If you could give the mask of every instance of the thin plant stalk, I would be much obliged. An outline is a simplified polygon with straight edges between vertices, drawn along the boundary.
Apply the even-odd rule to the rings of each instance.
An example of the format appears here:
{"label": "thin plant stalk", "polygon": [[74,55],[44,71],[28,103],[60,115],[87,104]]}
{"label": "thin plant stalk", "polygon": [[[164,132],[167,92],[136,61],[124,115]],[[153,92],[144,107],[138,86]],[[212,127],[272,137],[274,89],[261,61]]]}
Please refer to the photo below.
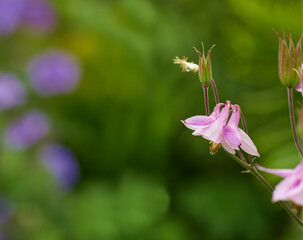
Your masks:
{"label": "thin plant stalk", "polygon": [[203,85],[204,99],[205,107],[206,115],[209,116],[209,104],[208,89],[208,85],[204,84]]}
{"label": "thin plant stalk", "polygon": [[300,145],[299,140],[297,137],[295,121],[294,113],[293,100],[292,88],[290,87],[287,88],[288,96],[289,111],[291,126],[293,135],[295,143],[296,146],[301,155],[302,157],[303,155],[303,151]]}
{"label": "thin plant stalk", "polygon": [[213,90],[215,98],[216,104],[220,103],[219,102],[219,98],[218,93],[215,82],[212,78],[211,81],[211,83]]}
{"label": "thin plant stalk", "polygon": [[[247,134],[248,134],[247,126],[246,123],[245,118],[243,113],[241,111],[240,116],[244,132]],[[251,155],[248,155],[249,161],[251,163],[252,163],[252,159]]]}

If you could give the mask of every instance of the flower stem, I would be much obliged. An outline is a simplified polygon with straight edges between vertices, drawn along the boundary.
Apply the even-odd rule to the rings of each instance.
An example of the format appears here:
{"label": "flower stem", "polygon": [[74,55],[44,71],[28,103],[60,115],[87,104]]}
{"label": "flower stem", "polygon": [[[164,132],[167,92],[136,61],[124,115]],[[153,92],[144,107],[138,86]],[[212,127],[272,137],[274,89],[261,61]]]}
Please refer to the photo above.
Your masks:
{"label": "flower stem", "polygon": [[[248,134],[247,126],[246,123],[245,118],[243,113],[241,111],[240,116],[243,128],[246,134]],[[248,155],[249,161],[251,164],[252,162],[252,158],[250,154]]]}
{"label": "flower stem", "polygon": [[208,84],[202,84],[203,88],[204,96],[205,107],[206,115],[209,116],[209,104],[208,89]]}
{"label": "flower stem", "polygon": [[[254,166],[245,164],[243,161],[236,156],[227,152],[226,152],[227,154],[243,167],[247,170],[251,172],[267,189],[271,194],[273,192],[273,188],[257,170]],[[299,225],[303,227],[303,222],[291,209],[287,203],[283,201],[279,201],[279,202],[288,214],[299,223]]]}
{"label": "flower stem", "polygon": [[240,115],[243,128],[246,134],[248,134],[247,126],[245,120],[243,113],[241,111]]}
{"label": "flower stem", "polygon": [[288,95],[288,99],[289,109],[290,119],[292,130],[293,135],[296,146],[301,155],[302,157],[303,155],[303,151],[299,143],[299,141],[297,137],[295,121],[294,113],[293,100],[292,88],[290,87],[287,88]]}
{"label": "flower stem", "polygon": [[211,81],[211,82],[214,94],[216,103],[217,105],[219,102],[218,91],[217,90],[215,82],[212,78]]}

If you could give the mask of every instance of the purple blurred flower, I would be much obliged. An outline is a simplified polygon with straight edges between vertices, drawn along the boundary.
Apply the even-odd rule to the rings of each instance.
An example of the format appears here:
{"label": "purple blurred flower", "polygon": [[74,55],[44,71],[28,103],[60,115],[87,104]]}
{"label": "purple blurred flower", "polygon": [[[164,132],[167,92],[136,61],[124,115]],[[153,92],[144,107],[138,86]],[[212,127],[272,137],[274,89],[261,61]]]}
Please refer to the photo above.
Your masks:
{"label": "purple blurred flower", "polygon": [[10,34],[16,30],[19,26],[21,23],[22,19],[23,9],[25,2],[25,0],[0,0],[0,35],[6,35]]}
{"label": "purple blurred flower", "polygon": [[56,20],[54,11],[52,7],[47,1],[43,0],[27,0],[27,4],[24,8],[23,17],[23,23],[24,23],[30,27],[41,32],[48,32],[52,30],[54,28]]}
{"label": "purple blurred flower", "polygon": [[0,225],[4,224],[5,223],[13,216],[14,212],[13,206],[12,205],[6,198],[0,197]]}
{"label": "purple blurred flower", "polygon": [[49,124],[46,115],[37,111],[31,111],[10,125],[5,131],[5,140],[7,145],[11,148],[16,149],[20,149],[28,147],[47,135],[49,130]]}
{"label": "purple blurred flower", "polygon": [[21,83],[14,75],[8,74],[1,74],[0,72],[0,110],[8,109],[9,108],[20,105],[24,102],[26,98],[25,95],[25,91],[22,84]]}
{"label": "purple blurred flower", "polygon": [[43,162],[53,175],[60,185],[64,190],[68,190],[72,188],[79,181],[80,175],[80,171],[78,163],[76,158],[70,149],[58,144],[52,144],[45,147],[40,153],[40,157]]}
{"label": "purple blurred flower", "polygon": [[34,88],[42,95],[52,95],[70,92],[75,89],[80,77],[80,71],[79,66],[76,60],[69,54],[63,51],[48,51],[38,56],[29,64],[28,71],[29,76]]}
{"label": "purple blurred flower", "polygon": [[8,240],[9,239],[8,235],[2,232],[0,232],[0,240]]}

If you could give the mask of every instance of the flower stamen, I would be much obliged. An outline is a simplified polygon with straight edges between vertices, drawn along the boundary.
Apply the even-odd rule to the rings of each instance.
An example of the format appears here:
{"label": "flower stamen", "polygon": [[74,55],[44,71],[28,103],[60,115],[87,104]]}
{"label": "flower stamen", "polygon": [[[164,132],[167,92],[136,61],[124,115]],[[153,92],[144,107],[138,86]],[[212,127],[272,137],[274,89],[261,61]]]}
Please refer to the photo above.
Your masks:
{"label": "flower stamen", "polygon": [[194,62],[187,62],[188,58],[189,57],[183,57],[181,60],[180,58],[176,56],[174,60],[173,59],[175,65],[176,64],[180,64],[181,69],[182,67],[182,72],[191,72],[189,71],[196,73],[198,72],[199,68],[199,66],[198,65],[193,63]]}
{"label": "flower stamen", "polygon": [[210,150],[210,154],[213,155],[218,152],[218,151],[221,147],[221,144],[213,142],[214,141],[210,141],[210,145],[209,150]]}

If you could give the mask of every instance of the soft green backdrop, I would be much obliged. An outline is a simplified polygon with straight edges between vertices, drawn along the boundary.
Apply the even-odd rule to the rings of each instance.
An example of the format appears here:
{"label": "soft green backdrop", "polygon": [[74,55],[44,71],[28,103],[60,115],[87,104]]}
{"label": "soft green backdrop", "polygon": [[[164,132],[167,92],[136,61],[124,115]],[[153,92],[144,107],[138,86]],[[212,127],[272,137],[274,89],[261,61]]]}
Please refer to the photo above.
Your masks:
{"label": "soft green backdrop", "polygon": [[[35,162],[34,156],[37,146],[27,151],[12,152],[6,149],[1,149],[0,190],[2,195],[9,196],[16,205],[16,216],[4,227],[13,233],[13,239],[50,240],[123,240],[280,240],[299,239],[297,227],[278,204],[272,204],[270,194],[250,175],[240,174],[241,167],[221,151],[212,157],[208,152],[208,142],[199,137],[193,137],[180,121],[193,115],[204,114],[202,88],[197,76],[192,73],[182,73],[180,68],[172,63],[174,56],[188,56],[191,61],[199,61],[193,47],[199,48],[202,40],[207,48],[217,44],[212,53],[213,76],[216,81],[221,101],[229,100],[240,105],[246,118],[249,132],[261,155],[259,163],[267,167],[290,168],[298,164],[300,160],[292,140],[288,116],[286,89],[280,85],[277,67],[278,41],[272,29],[291,31],[296,42],[302,31],[302,5],[300,0],[279,1],[275,0],[217,0],[213,1],[183,0],[56,0],[54,2],[58,17],[58,26],[53,34],[45,36],[33,35],[22,30],[8,37],[0,39],[0,71],[17,72],[22,79],[27,82],[24,70],[26,63],[32,56],[49,47],[61,47],[77,55],[82,64],[83,77],[79,88],[70,95],[51,98],[32,97],[29,107],[39,107],[51,116],[53,127],[52,137],[70,147],[78,157],[82,172],[81,182],[71,193],[63,193],[59,191],[46,171]],[[3,126],[17,110],[1,114]],[[281,179],[270,175],[264,175],[273,185]],[[299,94],[295,94],[296,100],[300,100]],[[214,101],[210,95],[212,109]]]}

